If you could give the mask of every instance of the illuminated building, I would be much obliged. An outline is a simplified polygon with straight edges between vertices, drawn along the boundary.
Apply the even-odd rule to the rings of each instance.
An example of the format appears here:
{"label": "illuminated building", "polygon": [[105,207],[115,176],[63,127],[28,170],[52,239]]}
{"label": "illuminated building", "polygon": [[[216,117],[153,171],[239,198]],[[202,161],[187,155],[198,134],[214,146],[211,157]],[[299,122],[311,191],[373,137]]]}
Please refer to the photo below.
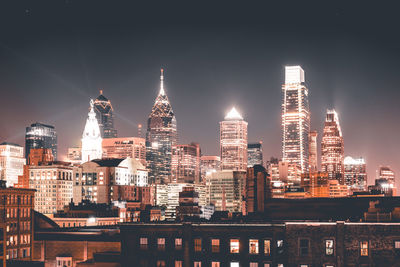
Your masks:
{"label": "illuminated building", "polygon": [[220,144],[221,166],[221,170],[247,171],[247,127],[248,123],[244,121],[242,116],[239,114],[235,108],[232,108],[230,112],[225,116],[224,121],[220,121]]}
{"label": "illuminated building", "polygon": [[328,173],[320,172],[311,172],[307,173],[303,173],[302,176],[301,181],[301,185],[309,195],[311,197],[329,197],[329,184]]}
{"label": "illuminated building", "polygon": [[23,171],[24,165],[26,161],[23,155],[23,148],[19,145],[11,143],[4,142],[0,144],[0,180],[6,181],[7,186],[13,186],[18,183],[18,176],[23,175]]}
{"label": "illuminated building", "polygon": [[174,145],[172,149],[173,152],[172,157],[172,182],[185,183],[200,183],[200,162],[201,152],[200,147],[198,143],[192,143],[185,145]]}
{"label": "illuminated building", "polygon": [[181,221],[183,221],[188,217],[200,217],[201,213],[201,208],[199,205],[199,196],[198,192],[195,191],[194,187],[183,187],[182,191],[180,192],[179,193],[179,204],[176,208],[176,218]]}
{"label": "illuminated building", "polygon": [[149,171],[149,179],[150,183],[169,183],[171,176],[171,169],[172,147],[177,144],[177,131],[176,118],[164,89],[164,80],[163,69],[161,69],[160,86],[160,90],[148,119],[148,124],[146,136],[146,155],[147,167]]}
{"label": "illuminated building", "polygon": [[6,188],[5,183],[0,180],[0,212],[2,215],[0,218],[0,224],[5,227],[0,228],[1,235],[0,236],[1,251],[7,260],[22,260],[27,261],[32,260],[33,237],[33,216],[35,192],[34,190],[28,189]]}
{"label": "illuminated building", "polygon": [[82,163],[96,159],[102,159],[102,140],[99,126],[94,109],[94,104],[92,99],[90,102],[90,109],[82,137]]}
{"label": "illuminated building", "polygon": [[266,170],[263,166],[259,165],[255,165],[247,169],[246,178],[246,193],[245,197],[246,201],[246,213],[259,212],[264,212],[264,205],[267,199],[272,197],[271,188],[271,181],[268,174]]}
{"label": "illuminated building", "polygon": [[201,156],[201,177],[202,181],[204,181],[206,176],[207,175],[213,172],[220,170],[220,157],[218,156]]}
{"label": "illuminated building", "polygon": [[114,127],[114,123],[113,108],[109,99],[106,98],[103,94],[103,90],[100,90],[100,95],[95,99],[94,104],[94,108],[99,127],[100,127],[101,137],[104,138],[113,138],[117,137],[117,131]]}
{"label": "illuminated building", "polygon": [[304,70],[299,66],[285,66],[285,83],[282,87],[283,92],[282,115],[282,126],[283,130],[282,143],[282,148],[283,156],[282,161],[290,163],[294,163],[299,165],[302,172],[307,172],[309,164],[308,159],[309,155],[308,151],[309,147],[310,115],[309,107],[308,90],[305,84],[305,79]]}
{"label": "illuminated building", "polygon": [[379,170],[377,171],[378,177],[376,178],[380,179],[384,179],[390,184],[394,186],[395,186],[395,174],[393,170],[391,170],[391,168],[387,166],[380,166]]}
{"label": "illuminated building", "polygon": [[318,152],[317,140],[318,132],[316,131],[311,131],[309,135],[309,171],[314,172],[316,172],[318,169]]}
{"label": "illuminated building", "polygon": [[68,148],[67,154],[67,158],[66,161],[73,163],[77,163],[77,164],[81,163],[82,155],[82,151],[81,147],[70,147],[72,148]]}
{"label": "illuminated building", "polygon": [[364,159],[365,158],[353,158],[349,156],[347,156],[344,160],[344,172],[345,184],[349,186],[352,191],[365,191],[367,188],[367,180],[366,163]]}
{"label": "illuminated building", "polygon": [[54,214],[59,210],[61,210],[70,203],[73,197],[73,168],[69,163],[53,162],[35,166],[29,166],[29,187],[36,190],[35,197],[35,210],[44,214]]}
{"label": "illuminated building", "polygon": [[54,159],[57,160],[57,134],[55,130],[54,126],[42,124],[37,122],[26,128],[25,141],[25,157],[27,160],[31,149],[36,148],[47,148],[51,149]]}
{"label": "illuminated building", "polygon": [[335,110],[327,110],[325,124],[322,138],[321,147],[321,162],[322,172],[327,172],[329,176],[329,179],[338,180],[342,185],[345,184],[344,173],[344,146],[341,128],[339,123],[339,119],[337,114]]}
{"label": "illuminated building", "polygon": [[208,178],[209,188],[209,195],[210,203],[215,205],[215,211],[242,212],[242,200],[244,192],[244,185],[246,177],[246,172],[227,170],[223,170],[212,173]]}
{"label": "illuminated building", "polygon": [[144,138],[134,137],[122,137],[118,138],[111,138],[103,139],[102,142],[103,158],[126,158],[130,157],[139,160],[146,167],[146,147]]}
{"label": "illuminated building", "polygon": [[262,141],[255,143],[249,143],[247,147],[248,159],[247,167],[249,168],[254,166],[255,165],[265,165],[263,164],[263,160]]}
{"label": "illuminated building", "polygon": [[340,184],[338,180],[329,180],[328,184],[329,186],[329,197],[333,198],[338,197],[347,197],[349,194],[349,187],[346,185]]}

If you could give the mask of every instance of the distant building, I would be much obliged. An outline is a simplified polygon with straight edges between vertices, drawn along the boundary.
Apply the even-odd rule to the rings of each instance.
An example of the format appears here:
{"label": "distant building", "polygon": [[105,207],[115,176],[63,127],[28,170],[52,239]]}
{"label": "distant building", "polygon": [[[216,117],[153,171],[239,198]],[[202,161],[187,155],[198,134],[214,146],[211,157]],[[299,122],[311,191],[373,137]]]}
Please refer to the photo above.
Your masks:
{"label": "distant building", "polygon": [[47,148],[51,149],[54,159],[57,160],[57,134],[54,126],[42,124],[42,123],[37,122],[30,125],[30,127],[26,127],[25,142],[25,158],[28,159],[31,149],[36,148]]}
{"label": "distant building", "polygon": [[264,165],[263,160],[263,158],[262,141],[255,143],[248,143],[247,149],[248,157],[248,162],[247,167],[249,168],[254,166],[255,165],[259,165],[263,166]]}
{"label": "distant building", "polygon": [[329,184],[328,173],[320,172],[311,172],[311,171],[308,173],[303,173],[302,176],[301,185],[307,193],[308,193],[309,197],[330,197],[329,192]]}
{"label": "distant building", "polygon": [[204,181],[207,174],[221,170],[220,169],[220,162],[221,164],[220,157],[218,156],[201,156],[201,177],[202,181]]}
{"label": "distant building", "polygon": [[188,218],[192,218],[195,217],[200,218],[201,214],[201,208],[199,205],[199,196],[198,192],[195,191],[194,187],[183,187],[182,191],[180,192],[179,193],[179,204],[176,208],[176,219],[180,221],[183,221]]}
{"label": "distant building", "polygon": [[247,167],[247,127],[248,123],[244,121],[242,116],[239,114],[235,108],[232,108],[230,112],[225,116],[224,121],[220,121],[220,144],[221,166],[221,170],[246,171]]}
{"label": "distant building", "polygon": [[283,96],[282,101],[282,128],[283,132],[282,147],[282,161],[299,165],[301,172],[307,172],[309,165],[309,146],[310,118],[308,90],[305,84],[305,77],[304,70],[299,66],[285,66],[285,82],[282,87]]}
{"label": "distant building", "polygon": [[149,182],[158,184],[170,182],[172,171],[171,160],[172,162],[172,147],[177,144],[177,125],[174,112],[164,89],[164,78],[163,69],[161,69],[160,86],[160,90],[148,119],[148,124],[146,136],[146,155],[147,167],[149,171]]}
{"label": "distant building", "polygon": [[367,178],[366,163],[364,158],[353,158],[349,156],[347,156],[344,160],[344,172],[345,184],[349,186],[352,191],[363,191],[367,190]]}
{"label": "distant building", "polygon": [[327,172],[330,178],[328,179],[337,180],[343,185],[345,184],[344,173],[344,147],[343,138],[338,116],[335,110],[327,110],[323,135],[321,145],[321,167],[323,172]]}
{"label": "distant building", "polygon": [[316,131],[311,131],[309,134],[309,170],[310,172],[314,172],[318,171],[318,147],[317,142],[318,132]]}
{"label": "distant building", "polygon": [[102,141],[101,134],[98,122],[96,118],[96,115],[94,111],[94,104],[92,99],[90,102],[90,109],[82,137],[82,148],[81,152],[82,156],[82,163],[97,159],[102,159]]}
{"label": "distant building", "polygon": [[35,197],[35,210],[44,214],[55,214],[58,210],[62,210],[64,206],[69,204],[73,197],[73,168],[69,163],[55,162],[48,163],[44,163],[41,165],[36,165],[29,166],[29,182],[30,188],[36,190]]}
{"label": "distant building", "polygon": [[76,164],[80,164],[82,160],[82,151],[81,147],[70,147],[72,148],[68,148],[67,157],[66,161]]}
{"label": "distant building", "polygon": [[13,186],[18,183],[18,176],[23,175],[23,171],[24,165],[26,161],[23,154],[23,147],[16,144],[4,142],[0,144],[0,180],[6,181],[7,186]]}
{"label": "distant building", "polygon": [[103,94],[103,90],[100,90],[100,95],[95,99],[94,104],[94,108],[99,126],[100,127],[101,137],[105,139],[108,138],[116,138],[117,136],[117,131],[114,127],[114,121],[113,108],[109,99],[106,98]]}
{"label": "distant building", "polygon": [[174,145],[172,148],[172,182],[183,183],[200,183],[200,177],[201,151],[199,143],[192,143],[185,145]]}
{"label": "distant building", "polygon": [[379,170],[377,172],[377,178],[380,179],[386,179],[389,184],[393,185],[394,188],[395,184],[395,174],[393,170],[390,167],[386,166],[380,166]]}
{"label": "distant building", "polygon": [[337,180],[329,180],[329,197],[333,198],[338,197],[345,197],[349,196],[349,188],[347,185],[339,184],[341,183]]}
{"label": "distant building", "polygon": [[263,166],[259,165],[255,165],[247,169],[246,178],[246,191],[245,195],[246,203],[246,213],[259,212],[264,212],[264,205],[267,200],[272,197],[271,186],[271,181],[269,176],[266,170]]}
{"label": "distant building", "polygon": [[117,138],[111,138],[103,139],[102,142],[103,158],[126,158],[130,157],[139,160],[146,167],[146,147],[144,138],[134,137],[121,137]]}

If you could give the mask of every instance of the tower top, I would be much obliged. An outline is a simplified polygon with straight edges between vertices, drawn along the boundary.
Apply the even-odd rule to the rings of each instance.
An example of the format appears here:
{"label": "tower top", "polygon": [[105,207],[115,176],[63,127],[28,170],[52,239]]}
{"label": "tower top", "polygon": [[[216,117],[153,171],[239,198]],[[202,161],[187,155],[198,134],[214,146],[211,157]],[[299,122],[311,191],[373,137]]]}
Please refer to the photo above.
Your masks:
{"label": "tower top", "polygon": [[161,68],[160,83],[160,88],[159,95],[165,95],[164,86],[164,70],[165,69]]}
{"label": "tower top", "polygon": [[99,91],[100,95],[104,94],[103,93],[103,90],[101,88]]}
{"label": "tower top", "polygon": [[243,120],[243,118],[239,112],[234,108],[236,107],[232,107],[232,108],[227,114],[225,117],[225,120]]}
{"label": "tower top", "polygon": [[301,66],[286,66],[285,69],[285,84],[302,83],[306,82],[305,81],[305,75],[304,71]]}

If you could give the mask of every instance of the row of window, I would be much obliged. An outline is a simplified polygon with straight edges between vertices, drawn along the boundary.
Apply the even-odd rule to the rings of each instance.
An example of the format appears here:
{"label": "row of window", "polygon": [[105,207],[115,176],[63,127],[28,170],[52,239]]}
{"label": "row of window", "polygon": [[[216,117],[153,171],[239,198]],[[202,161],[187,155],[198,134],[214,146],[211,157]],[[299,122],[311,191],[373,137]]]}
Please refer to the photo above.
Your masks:
{"label": "row of window", "polygon": [[[18,216],[18,208],[8,208],[7,211],[7,215],[6,213],[7,218],[17,218]],[[31,208],[20,208],[19,211],[19,217],[30,217]]]}
{"label": "row of window", "polygon": [[16,204],[25,205],[29,205],[32,203],[31,196],[27,195],[18,195],[14,194],[12,195],[4,196],[4,203],[7,203],[7,205],[18,205]]}

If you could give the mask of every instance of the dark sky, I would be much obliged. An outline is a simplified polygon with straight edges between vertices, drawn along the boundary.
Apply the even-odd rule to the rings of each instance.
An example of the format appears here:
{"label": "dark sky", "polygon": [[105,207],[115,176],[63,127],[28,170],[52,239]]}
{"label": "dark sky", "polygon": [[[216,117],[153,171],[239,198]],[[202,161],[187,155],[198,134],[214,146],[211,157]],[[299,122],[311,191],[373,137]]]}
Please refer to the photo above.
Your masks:
{"label": "dark sky", "polygon": [[218,154],[218,123],[234,104],[249,123],[249,141],[263,140],[265,156],[281,156],[281,136],[280,119],[281,89],[284,65],[299,64],[304,68],[310,93],[312,128],[318,130],[321,138],[324,116],[327,108],[335,108],[339,114],[345,142],[345,155],[363,156],[367,159],[369,183],[375,178],[375,171],[380,164],[391,165],[400,177],[400,104],[400,33],[398,28],[400,24],[395,6],[354,1],[350,4],[339,1],[276,1],[272,4],[248,1],[237,2],[233,1],[128,1],[86,1],[80,0],[58,1],[2,1],[0,5],[0,88],[1,92],[0,141],[11,141],[23,145],[25,127],[36,121],[55,125],[58,133],[60,155],[66,155],[66,148],[79,144],[89,106],[89,99],[97,97],[100,87],[112,102],[116,115],[116,126],[120,136],[136,136],[138,123],[145,124],[159,88],[159,68],[165,67],[165,86],[177,118],[180,143],[195,141],[200,143],[204,154]]}

